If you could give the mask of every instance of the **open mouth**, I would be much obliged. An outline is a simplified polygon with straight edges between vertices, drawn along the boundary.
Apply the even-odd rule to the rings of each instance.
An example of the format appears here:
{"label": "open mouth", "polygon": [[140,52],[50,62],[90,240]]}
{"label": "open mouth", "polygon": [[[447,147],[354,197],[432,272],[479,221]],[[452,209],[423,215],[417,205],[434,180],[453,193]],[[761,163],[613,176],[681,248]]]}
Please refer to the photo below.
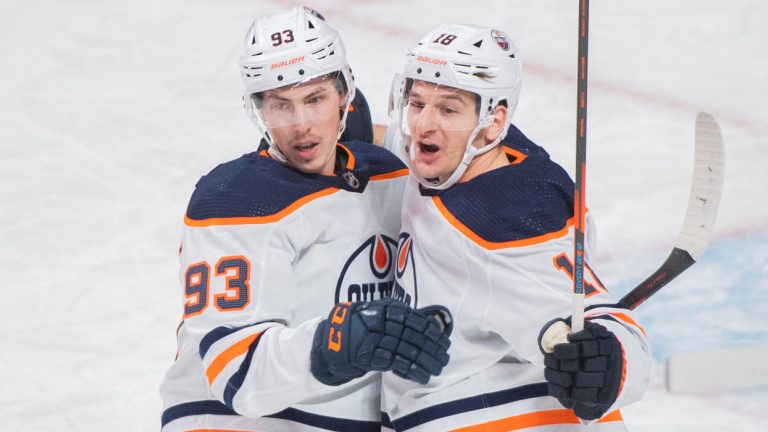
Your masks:
{"label": "open mouth", "polygon": [[428,143],[423,142],[419,142],[418,144],[419,148],[420,151],[427,154],[433,154],[439,151],[439,147],[436,145]]}
{"label": "open mouth", "polygon": [[293,146],[296,151],[300,153],[302,153],[311,152],[314,148],[318,146],[318,142],[306,142],[308,143],[303,143],[297,144]]}

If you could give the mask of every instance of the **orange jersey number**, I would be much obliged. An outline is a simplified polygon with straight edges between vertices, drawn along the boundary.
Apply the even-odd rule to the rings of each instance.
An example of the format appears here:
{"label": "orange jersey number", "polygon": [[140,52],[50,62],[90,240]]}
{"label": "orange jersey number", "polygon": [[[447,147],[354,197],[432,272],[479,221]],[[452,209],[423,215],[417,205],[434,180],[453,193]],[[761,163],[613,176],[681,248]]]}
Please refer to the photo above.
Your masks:
{"label": "orange jersey number", "polygon": [[[215,307],[222,312],[241,310],[249,304],[250,294],[250,263],[244,256],[230,256],[221,258],[214,267],[216,277],[225,277],[225,292],[213,295]],[[208,307],[210,295],[211,270],[208,262],[200,262],[188,266],[185,275],[185,285],[184,290],[185,296],[184,319],[201,314]]]}

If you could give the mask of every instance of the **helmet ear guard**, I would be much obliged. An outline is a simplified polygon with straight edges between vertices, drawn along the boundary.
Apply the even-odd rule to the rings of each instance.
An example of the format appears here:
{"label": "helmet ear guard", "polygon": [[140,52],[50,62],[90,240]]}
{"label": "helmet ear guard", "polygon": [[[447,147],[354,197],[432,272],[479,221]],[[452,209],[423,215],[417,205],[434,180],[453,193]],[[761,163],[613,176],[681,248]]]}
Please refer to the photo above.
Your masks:
{"label": "helmet ear guard", "polygon": [[[469,25],[448,24],[437,27],[409,51],[401,85],[402,91],[400,101],[401,143],[406,162],[425,188],[446,189],[459,180],[474,157],[487,152],[497,145],[505,136],[518,101],[521,82],[521,67],[516,48],[504,33],[493,29]],[[424,179],[412,167],[411,138],[407,120],[403,113],[407,106],[410,89],[414,80],[423,81],[474,93],[477,97],[477,107],[478,121],[466,144],[464,156],[453,174],[442,183]],[[483,128],[487,128],[493,121],[492,117],[500,104],[506,106],[506,114],[501,132],[497,138],[481,148],[474,147],[473,142]]]}

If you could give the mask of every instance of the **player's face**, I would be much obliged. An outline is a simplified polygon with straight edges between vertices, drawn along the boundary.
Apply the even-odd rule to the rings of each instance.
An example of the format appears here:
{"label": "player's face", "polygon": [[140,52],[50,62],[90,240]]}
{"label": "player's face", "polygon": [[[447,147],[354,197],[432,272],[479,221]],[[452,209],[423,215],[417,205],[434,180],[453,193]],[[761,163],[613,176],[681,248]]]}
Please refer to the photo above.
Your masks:
{"label": "player's face", "polygon": [[468,140],[478,123],[478,116],[476,112],[476,94],[445,86],[415,80],[407,96],[407,121],[411,136],[413,166],[421,176],[430,179],[437,178],[442,183],[457,169],[463,157]]}
{"label": "player's face", "polygon": [[346,102],[346,98],[336,87],[333,80],[329,79],[313,80],[302,85],[268,91],[264,93],[262,106],[259,111],[267,126],[272,139],[272,144],[277,146],[291,165],[305,173],[332,174],[335,160],[335,152],[340,123],[340,109]]}

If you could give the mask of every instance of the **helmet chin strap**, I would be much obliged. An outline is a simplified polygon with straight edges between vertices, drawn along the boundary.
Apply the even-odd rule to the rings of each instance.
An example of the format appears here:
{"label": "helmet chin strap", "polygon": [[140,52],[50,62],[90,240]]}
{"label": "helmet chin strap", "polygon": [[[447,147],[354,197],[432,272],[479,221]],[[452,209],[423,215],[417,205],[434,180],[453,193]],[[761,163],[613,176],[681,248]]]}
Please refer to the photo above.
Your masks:
{"label": "helmet chin strap", "polygon": [[340,123],[339,131],[337,137],[337,141],[339,141],[346,127],[346,121],[349,110],[350,104],[351,104],[351,100],[347,99],[347,101],[343,109],[343,112],[342,117]]}

